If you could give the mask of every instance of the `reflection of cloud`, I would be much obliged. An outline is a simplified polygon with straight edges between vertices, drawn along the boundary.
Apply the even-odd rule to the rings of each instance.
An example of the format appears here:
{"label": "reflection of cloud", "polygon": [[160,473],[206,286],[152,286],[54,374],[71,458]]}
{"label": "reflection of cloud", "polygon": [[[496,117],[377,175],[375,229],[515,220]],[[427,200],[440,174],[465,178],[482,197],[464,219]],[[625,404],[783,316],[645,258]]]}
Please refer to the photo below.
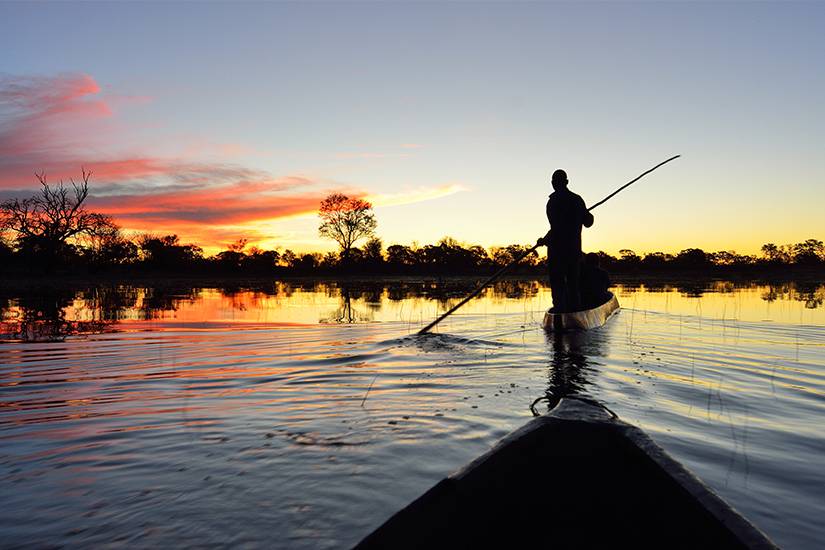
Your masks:
{"label": "reflection of cloud", "polygon": [[468,189],[461,184],[446,184],[441,186],[431,187],[422,187],[398,193],[380,194],[370,195],[365,198],[375,206],[394,206],[414,203],[441,198],[463,191]]}

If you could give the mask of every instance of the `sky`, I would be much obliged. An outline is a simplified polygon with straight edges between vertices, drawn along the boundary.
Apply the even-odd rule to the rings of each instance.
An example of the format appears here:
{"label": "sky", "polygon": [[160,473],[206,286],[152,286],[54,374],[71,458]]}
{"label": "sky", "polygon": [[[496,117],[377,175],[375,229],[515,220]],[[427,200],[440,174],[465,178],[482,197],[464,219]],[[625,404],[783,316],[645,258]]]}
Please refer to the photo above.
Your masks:
{"label": "sky", "polygon": [[823,145],[825,134],[825,2],[641,3],[396,3],[0,2],[0,198],[29,195],[39,188],[34,173],[45,172],[49,181],[79,177],[82,166],[92,171],[90,208],[112,215],[127,232],[173,233],[214,253],[242,237],[261,247],[323,252],[336,246],[318,235],[317,205],[332,191],[366,198],[373,203],[383,244],[430,244],[446,236],[482,246],[532,243],[548,229],[544,208],[553,170],[566,169],[573,189],[591,205],[640,173],[674,154],[682,155],[594,210],[595,225],[583,231],[584,250],[678,251],[689,247],[757,254],[761,245],[825,238]]}

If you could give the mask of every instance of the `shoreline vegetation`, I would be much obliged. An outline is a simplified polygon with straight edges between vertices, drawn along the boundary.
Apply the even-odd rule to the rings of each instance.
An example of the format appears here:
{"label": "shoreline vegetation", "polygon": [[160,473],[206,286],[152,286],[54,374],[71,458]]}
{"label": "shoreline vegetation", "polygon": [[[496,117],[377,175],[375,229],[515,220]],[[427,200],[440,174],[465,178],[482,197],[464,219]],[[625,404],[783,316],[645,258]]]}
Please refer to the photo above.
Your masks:
{"label": "shoreline vegetation", "polygon": [[[80,181],[50,185],[43,174],[36,175],[42,188],[32,197],[8,199],[0,204],[0,275],[4,280],[17,279],[68,277],[132,279],[150,277],[222,278],[233,277],[312,277],[335,278],[419,276],[440,279],[455,276],[488,276],[529,252],[509,273],[539,277],[548,274],[547,258],[542,258],[531,245],[515,244],[487,248],[446,237],[434,244],[387,245],[374,233],[377,224],[370,202],[333,193],[319,205],[320,235],[337,242],[341,251],[298,253],[288,250],[265,250],[248,245],[248,239],[242,236],[218,253],[207,257],[200,245],[181,242],[179,235],[125,234],[110,216],[86,209],[91,173],[82,169]],[[653,252],[641,254],[623,248],[616,257],[603,251],[594,252],[602,268],[613,274],[652,277],[755,277],[807,278],[825,275],[825,246],[822,240],[812,238],[786,246],[767,243],[761,247],[761,256],[738,254],[734,251],[707,252],[698,248],[687,248],[677,253]],[[358,240],[366,241],[362,247],[354,246]]]}
{"label": "shoreline vegetation", "polygon": [[[409,278],[443,279],[453,277],[484,277],[509,264],[532,246],[516,244],[486,249],[478,245],[468,245],[446,237],[437,243],[420,246],[391,245],[385,249],[380,239],[372,238],[362,248],[351,248],[346,253],[295,253],[290,250],[264,250],[254,247],[246,248],[246,241],[242,239],[228,246],[226,250],[211,256],[204,255],[202,247],[192,244],[182,244],[176,235],[163,236],[139,235],[131,239],[120,237],[113,241],[65,244],[59,255],[47,255],[38,250],[12,246],[0,240],[0,275],[5,280],[53,279],[132,280],[163,278],[189,279],[264,278],[378,279]],[[708,252],[698,248],[688,248],[676,254],[657,252],[642,254],[624,248],[617,257],[598,250],[599,264],[614,276],[648,279],[702,278],[706,279],[737,278],[778,280],[825,278],[825,247],[819,239],[809,239],[799,243],[780,246],[769,243],[762,246],[762,256],[740,255],[732,251]],[[547,275],[547,259],[533,252],[508,272],[512,275],[542,277]]]}

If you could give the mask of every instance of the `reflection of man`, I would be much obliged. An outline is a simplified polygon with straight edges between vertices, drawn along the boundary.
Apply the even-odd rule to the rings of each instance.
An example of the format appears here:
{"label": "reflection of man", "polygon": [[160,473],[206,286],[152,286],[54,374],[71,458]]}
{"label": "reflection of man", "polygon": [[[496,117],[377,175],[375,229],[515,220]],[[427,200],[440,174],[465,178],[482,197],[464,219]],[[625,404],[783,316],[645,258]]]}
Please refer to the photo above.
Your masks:
{"label": "reflection of man", "polygon": [[582,198],[568,189],[568,180],[565,170],[557,170],[553,173],[551,181],[554,191],[547,202],[546,213],[552,229],[544,238],[539,239],[539,244],[548,245],[548,259],[550,282],[554,307],[556,311],[576,311],[580,309],[581,300],[579,285],[579,276],[581,253],[581,227],[591,227],[594,221],[593,216],[588,211]]}

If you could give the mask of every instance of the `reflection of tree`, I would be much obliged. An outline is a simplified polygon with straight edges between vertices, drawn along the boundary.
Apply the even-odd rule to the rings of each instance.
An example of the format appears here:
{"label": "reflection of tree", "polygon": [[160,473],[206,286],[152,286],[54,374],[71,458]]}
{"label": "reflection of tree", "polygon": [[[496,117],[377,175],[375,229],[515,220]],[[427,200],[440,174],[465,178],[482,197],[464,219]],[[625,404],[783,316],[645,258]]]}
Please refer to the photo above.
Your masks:
{"label": "reflection of tree", "polygon": [[538,294],[540,286],[537,280],[505,280],[497,281],[492,287],[492,295],[496,298],[517,299],[534,297]]}
{"label": "reflection of tree", "polygon": [[694,281],[685,281],[677,283],[676,288],[683,296],[693,298],[701,298],[707,290],[707,286],[704,282]]}
{"label": "reflection of tree", "polygon": [[362,322],[368,322],[373,321],[372,312],[380,308],[380,298],[376,309],[371,307],[371,311],[366,314],[359,311],[352,306],[353,294],[345,284],[340,290],[340,306],[324,320],[321,322],[348,324]]}
{"label": "reflection of tree", "polygon": [[802,287],[797,298],[797,299],[804,302],[806,309],[814,309],[822,306],[825,301],[825,286],[821,286],[817,287],[812,284]]}
{"label": "reflection of tree", "polygon": [[147,320],[161,318],[165,312],[176,311],[180,302],[186,302],[191,303],[196,301],[200,294],[201,288],[187,287],[178,288],[172,287],[151,287],[146,289],[140,309],[140,317]]}
{"label": "reflection of tree", "polygon": [[75,315],[90,317],[86,319],[72,319],[67,317],[67,309],[72,306],[79,293],[73,289],[42,288],[30,290],[16,299],[4,300],[5,308],[2,314],[2,326],[0,338],[4,338],[27,341],[61,341],[71,335],[101,333],[119,317],[119,307],[105,309],[99,304],[92,309],[90,315],[83,315],[90,312],[82,309]]}
{"label": "reflection of tree", "polygon": [[815,282],[800,281],[781,284],[769,284],[767,291],[762,292],[761,299],[770,303],[779,299],[803,302],[805,309],[815,309],[823,306],[825,302],[825,286]]}
{"label": "reflection of tree", "polygon": [[761,295],[761,299],[770,303],[771,303],[777,300],[781,294],[781,291],[778,291],[776,286],[772,285],[768,285],[768,290],[764,291]]}

